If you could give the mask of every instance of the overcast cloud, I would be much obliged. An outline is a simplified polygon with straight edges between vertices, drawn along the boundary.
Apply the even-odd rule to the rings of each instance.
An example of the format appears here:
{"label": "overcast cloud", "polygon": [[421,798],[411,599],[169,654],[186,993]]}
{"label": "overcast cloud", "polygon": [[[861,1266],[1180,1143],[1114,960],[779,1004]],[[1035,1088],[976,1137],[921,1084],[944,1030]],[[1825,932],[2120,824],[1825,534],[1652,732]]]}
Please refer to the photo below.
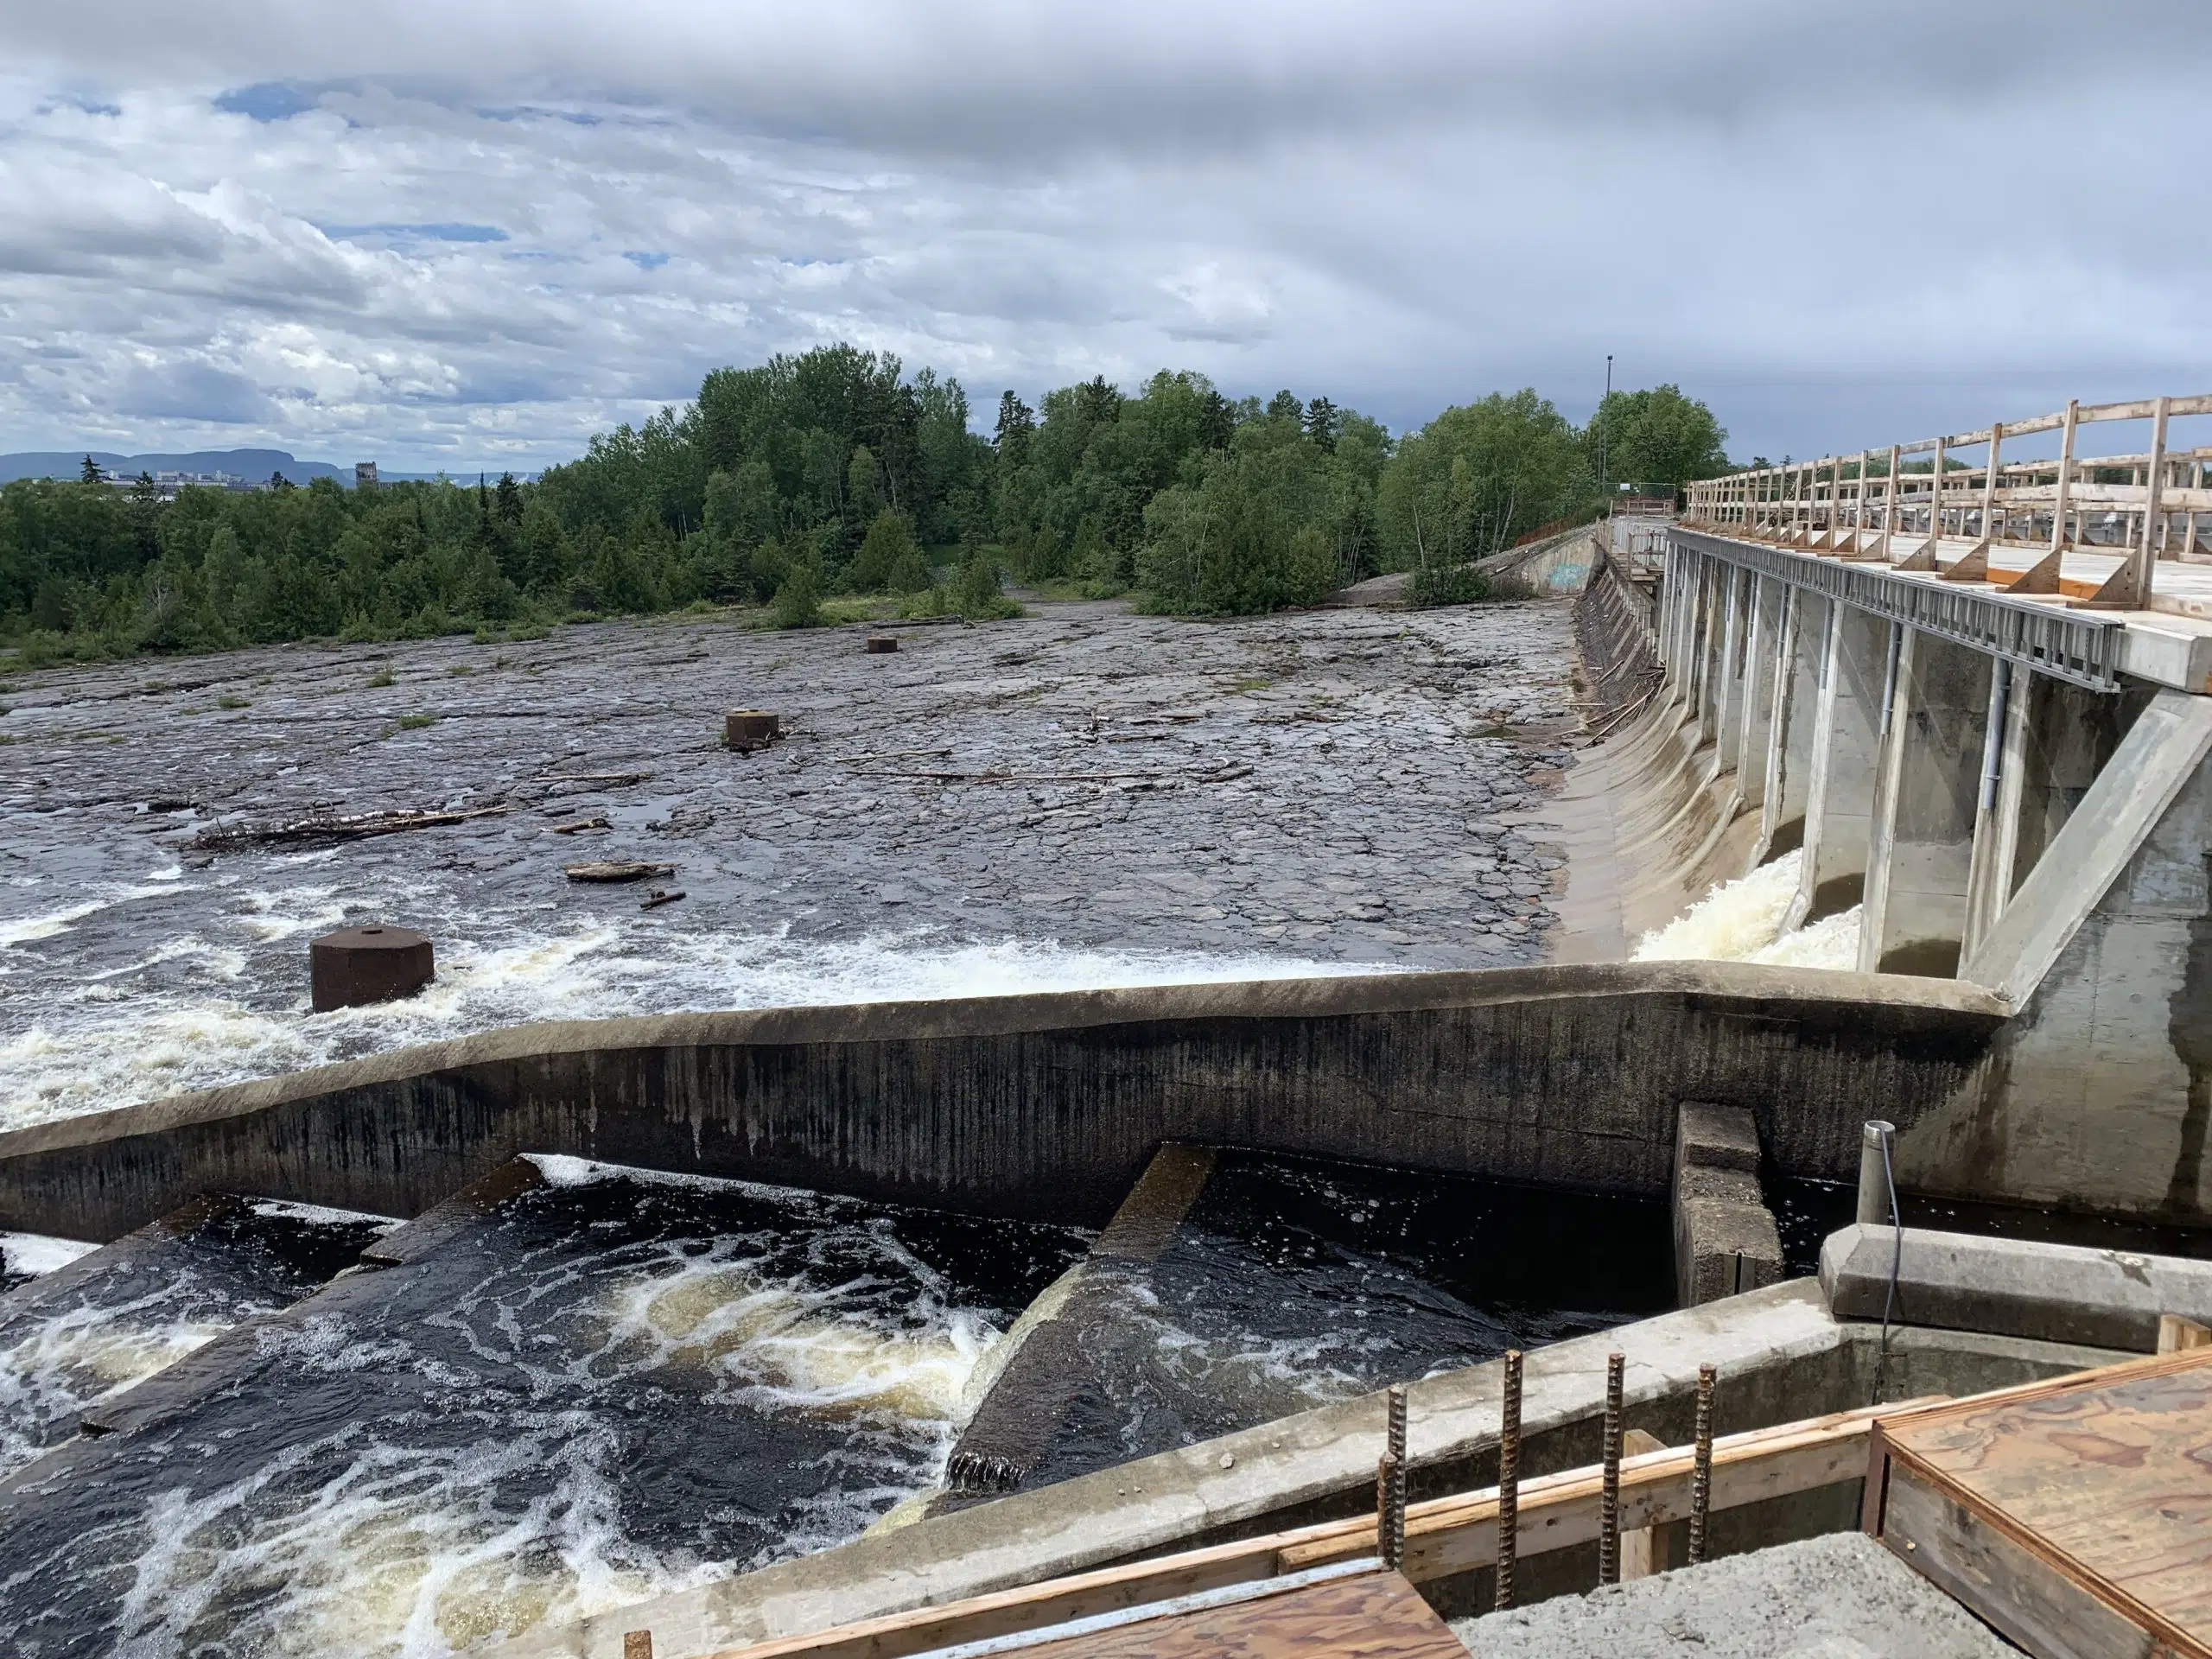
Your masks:
{"label": "overcast cloud", "polygon": [[1580,419],[1614,352],[1622,384],[1675,380],[1716,406],[1740,456],[1856,448],[2092,398],[2212,389],[2203,124],[2212,51],[2200,3],[1866,3],[1849,11],[1731,0],[1354,5],[1133,1],[1080,8],[980,3],[263,4],[0,1],[0,448],[276,446],[399,469],[534,467],[575,453],[589,433],[689,396],[707,368],[842,338],[960,376],[976,406],[1096,373],[1131,385],[1160,365],[1202,368],[1230,392],[1325,391],[1405,429],[1448,403],[1530,383]]}

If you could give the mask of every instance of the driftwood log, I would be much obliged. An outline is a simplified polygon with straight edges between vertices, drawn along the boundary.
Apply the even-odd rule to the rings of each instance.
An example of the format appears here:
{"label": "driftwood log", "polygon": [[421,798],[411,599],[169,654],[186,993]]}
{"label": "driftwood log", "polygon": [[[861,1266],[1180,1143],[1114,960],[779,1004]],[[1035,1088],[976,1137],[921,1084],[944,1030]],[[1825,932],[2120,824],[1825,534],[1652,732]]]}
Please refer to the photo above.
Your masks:
{"label": "driftwood log", "polygon": [[568,879],[576,881],[607,883],[626,882],[672,874],[676,867],[672,864],[658,862],[609,861],[568,864],[563,867]]}
{"label": "driftwood log", "polygon": [[507,812],[511,809],[503,804],[459,810],[404,810],[348,815],[320,810],[283,824],[214,827],[201,832],[188,845],[198,850],[218,850],[245,846],[342,842],[451,824]]}

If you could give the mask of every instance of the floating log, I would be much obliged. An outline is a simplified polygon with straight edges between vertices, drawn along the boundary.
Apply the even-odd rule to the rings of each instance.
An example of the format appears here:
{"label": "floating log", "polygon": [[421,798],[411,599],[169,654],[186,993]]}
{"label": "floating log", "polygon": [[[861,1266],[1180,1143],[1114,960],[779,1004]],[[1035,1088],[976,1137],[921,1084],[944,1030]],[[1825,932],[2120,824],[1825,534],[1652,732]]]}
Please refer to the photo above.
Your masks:
{"label": "floating log", "polygon": [[570,880],[587,882],[619,883],[672,874],[676,867],[671,863],[611,861],[583,862],[564,865],[564,873]]}
{"label": "floating log", "polygon": [[682,890],[669,890],[656,888],[650,890],[639,908],[645,910],[652,910],[684,899],[688,895]]}
{"label": "floating log", "polygon": [[353,815],[319,812],[279,825],[220,827],[204,830],[188,845],[200,850],[218,850],[238,846],[347,841],[456,823],[510,811],[504,804],[462,810],[404,810]]}
{"label": "floating log", "polygon": [[552,833],[562,835],[570,835],[593,830],[608,828],[608,821],[605,817],[594,817],[553,825]]}

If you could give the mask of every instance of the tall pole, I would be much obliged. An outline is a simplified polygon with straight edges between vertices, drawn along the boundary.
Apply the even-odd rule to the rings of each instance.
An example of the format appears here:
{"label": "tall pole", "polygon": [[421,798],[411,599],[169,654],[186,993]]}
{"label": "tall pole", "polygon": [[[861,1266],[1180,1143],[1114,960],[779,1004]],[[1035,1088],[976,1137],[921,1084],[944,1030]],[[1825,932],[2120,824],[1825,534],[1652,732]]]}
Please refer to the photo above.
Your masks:
{"label": "tall pole", "polygon": [[1609,353],[1606,357],[1605,391],[1599,411],[1600,429],[1600,492],[1606,493],[1610,507],[1609,450],[1610,421],[1606,410],[1610,399],[1614,356]]}

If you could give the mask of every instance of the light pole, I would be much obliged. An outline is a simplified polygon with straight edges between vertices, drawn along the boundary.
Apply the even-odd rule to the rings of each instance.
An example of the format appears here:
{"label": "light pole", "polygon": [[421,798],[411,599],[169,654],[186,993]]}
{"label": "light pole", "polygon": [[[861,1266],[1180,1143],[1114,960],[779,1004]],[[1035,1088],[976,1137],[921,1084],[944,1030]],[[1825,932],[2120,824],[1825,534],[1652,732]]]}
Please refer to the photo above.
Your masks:
{"label": "light pole", "polygon": [[1609,453],[1610,420],[1604,411],[1610,400],[1613,354],[1606,355],[1605,388],[1605,397],[1600,405],[1600,491],[1605,493],[1610,502]]}

